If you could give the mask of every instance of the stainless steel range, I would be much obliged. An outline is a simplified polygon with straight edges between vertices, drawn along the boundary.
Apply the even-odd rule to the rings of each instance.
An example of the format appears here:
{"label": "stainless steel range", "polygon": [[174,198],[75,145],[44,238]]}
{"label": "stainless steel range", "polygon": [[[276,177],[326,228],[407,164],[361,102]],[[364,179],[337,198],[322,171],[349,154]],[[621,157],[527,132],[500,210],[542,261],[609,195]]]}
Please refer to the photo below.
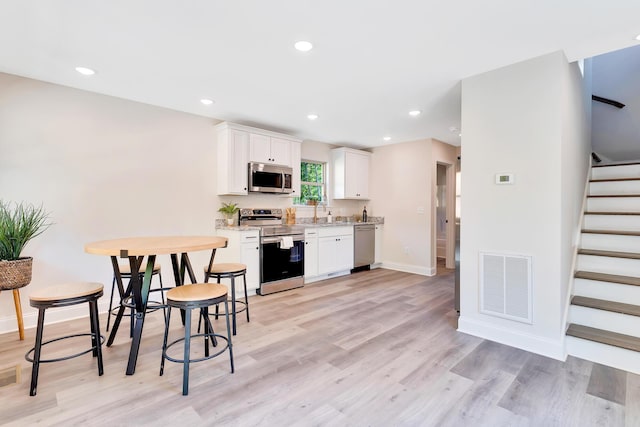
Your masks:
{"label": "stainless steel range", "polygon": [[264,295],[300,287],[304,285],[304,227],[300,226],[282,224],[283,209],[240,209],[240,226],[260,226],[260,287],[257,293]]}

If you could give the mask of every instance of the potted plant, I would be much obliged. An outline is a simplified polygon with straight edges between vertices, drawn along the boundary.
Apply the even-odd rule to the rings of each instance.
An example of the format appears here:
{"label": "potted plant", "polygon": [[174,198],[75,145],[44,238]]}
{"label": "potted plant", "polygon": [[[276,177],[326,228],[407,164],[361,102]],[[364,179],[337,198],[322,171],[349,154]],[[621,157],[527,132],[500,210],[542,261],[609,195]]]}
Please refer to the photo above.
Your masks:
{"label": "potted plant", "polygon": [[33,205],[24,203],[14,204],[0,200],[0,290],[13,290],[14,301],[16,308],[20,338],[24,339],[22,316],[20,304],[19,288],[26,286],[30,283],[32,274],[32,257],[21,257],[21,253],[29,241],[42,233],[51,225],[48,221],[49,215],[41,206],[37,207]]}
{"label": "potted plant", "polygon": [[237,204],[233,203],[224,203],[221,205],[223,206],[218,209],[219,212],[223,213],[227,220],[228,225],[230,225],[230,226],[234,224],[234,220],[233,216],[239,211],[239,208]]}

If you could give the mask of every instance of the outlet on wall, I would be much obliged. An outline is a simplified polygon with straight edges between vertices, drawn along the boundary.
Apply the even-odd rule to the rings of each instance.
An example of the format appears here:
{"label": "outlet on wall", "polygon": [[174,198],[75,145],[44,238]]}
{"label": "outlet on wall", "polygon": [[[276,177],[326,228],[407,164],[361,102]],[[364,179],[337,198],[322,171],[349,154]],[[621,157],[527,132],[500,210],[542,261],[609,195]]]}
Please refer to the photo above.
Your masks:
{"label": "outlet on wall", "polygon": [[409,248],[408,246],[404,246],[403,250],[405,254],[409,254]]}

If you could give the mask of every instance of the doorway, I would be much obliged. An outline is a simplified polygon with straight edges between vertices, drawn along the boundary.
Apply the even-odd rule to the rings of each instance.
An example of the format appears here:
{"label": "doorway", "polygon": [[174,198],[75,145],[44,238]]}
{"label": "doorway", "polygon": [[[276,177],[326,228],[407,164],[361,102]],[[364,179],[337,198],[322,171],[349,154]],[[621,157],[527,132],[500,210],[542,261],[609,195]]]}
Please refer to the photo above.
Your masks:
{"label": "doorway", "polygon": [[449,269],[455,268],[455,261],[454,257],[455,245],[454,217],[455,211],[455,171],[452,164],[442,163],[437,162],[436,168],[436,213],[435,217],[436,257],[437,265]]}

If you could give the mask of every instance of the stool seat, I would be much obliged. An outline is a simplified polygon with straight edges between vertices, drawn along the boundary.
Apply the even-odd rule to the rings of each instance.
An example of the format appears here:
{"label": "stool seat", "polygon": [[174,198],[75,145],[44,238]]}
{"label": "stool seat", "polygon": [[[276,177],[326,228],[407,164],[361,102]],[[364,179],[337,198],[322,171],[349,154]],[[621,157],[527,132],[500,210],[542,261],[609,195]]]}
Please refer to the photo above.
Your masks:
{"label": "stool seat", "polygon": [[219,263],[213,265],[210,270],[208,266],[205,266],[204,269],[205,273],[214,274],[233,273],[237,273],[241,272],[247,268],[245,264],[237,263]]}
{"label": "stool seat", "polygon": [[99,292],[103,291],[103,285],[99,283],[87,282],[83,282],[79,283],[70,283],[53,286],[43,289],[36,290],[34,293],[30,294],[29,299],[32,301],[42,302],[55,301],[78,298],[92,295]]}
{"label": "stool seat", "polygon": [[[129,264],[119,264],[119,269],[121,274],[124,275],[130,275],[131,273],[131,268]],[[161,269],[161,265],[159,264],[154,264],[153,270],[152,270],[154,274],[157,274]],[[139,273],[143,274],[145,271],[146,267],[146,263],[142,263],[139,269]]]}
{"label": "stool seat", "polygon": [[168,302],[174,301],[179,302],[200,301],[204,301],[212,299],[216,299],[227,295],[227,287],[223,285],[214,283],[200,283],[196,284],[189,284],[175,287],[169,290],[166,295]]}

